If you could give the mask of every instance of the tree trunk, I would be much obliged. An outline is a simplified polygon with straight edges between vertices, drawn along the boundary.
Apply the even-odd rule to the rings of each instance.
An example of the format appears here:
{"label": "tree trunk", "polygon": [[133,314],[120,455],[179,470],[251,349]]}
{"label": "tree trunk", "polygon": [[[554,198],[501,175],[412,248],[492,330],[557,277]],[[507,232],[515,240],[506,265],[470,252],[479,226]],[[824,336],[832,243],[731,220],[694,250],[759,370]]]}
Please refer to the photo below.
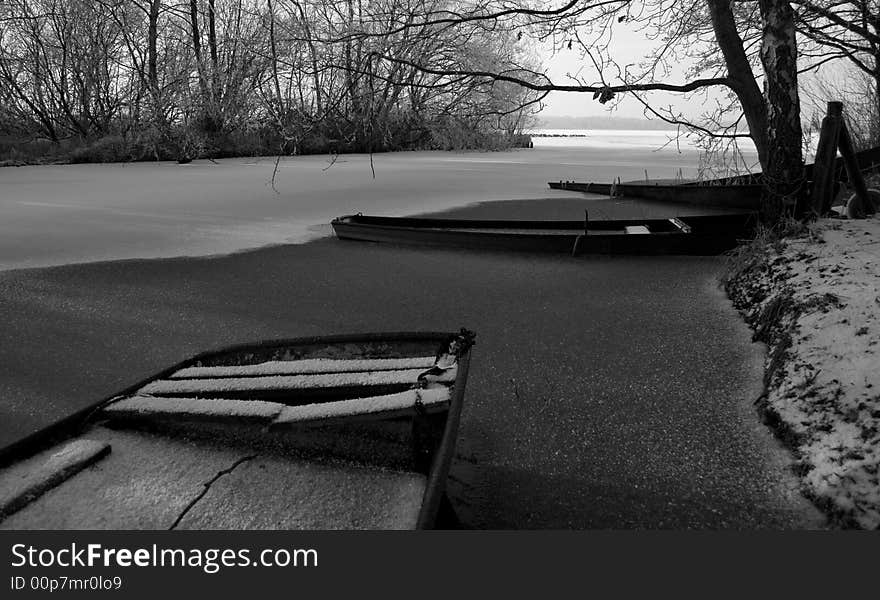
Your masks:
{"label": "tree trunk", "polygon": [[157,56],[158,22],[161,0],[151,0],[149,7],[148,24],[148,84],[155,103],[158,98],[158,77]]}
{"label": "tree trunk", "polygon": [[219,61],[216,30],[216,19],[215,0],[208,0],[208,40],[211,63],[212,102],[216,103],[219,99]]}
{"label": "tree trunk", "polygon": [[874,92],[875,96],[874,101],[874,114],[871,120],[870,141],[869,146],[875,146],[880,145],[880,50],[874,56],[874,63],[873,67],[874,71]]}
{"label": "tree trunk", "polygon": [[762,169],[766,171],[769,155],[767,135],[767,114],[763,96],[755,78],[743,45],[743,41],[738,32],[735,19],[731,9],[731,0],[707,0],[716,40],[723,54],[728,71],[728,76],[733,82],[732,89],[740,101],[749,129],[750,135],[756,147]]}
{"label": "tree trunk", "polygon": [[199,26],[197,0],[190,0],[190,24],[194,55],[195,56],[200,88],[204,102],[208,101],[209,97],[209,92],[207,82],[204,71],[204,65],[202,60],[201,41],[201,36]]}
{"label": "tree trunk", "polygon": [[280,127],[283,127],[286,117],[286,109],[284,99],[281,91],[278,70],[278,57],[275,30],[275,17],[274,8],[272,0],[267,0],[267,5],[269,20],[269,37],[271,57],[272,78],[276,95],[277,111],[277,119]]}
{"label": "tree trunk", "polygon": [[[350,37],[346,37],[344,49],[345,71],[345,80],[349,98],[349,117],[355,125],[360,122],[360,110],[359,93],[357,87],[357,81],[352,74],[355,67],[360,67],[360,65],[354,65],[353,58],[352,42]],[[348,30],[350,33],[354,28],[354,9],[353,0],[347,0]]]}
{"label": "tree trunk", "polygon": [[794,13],[787,0],[759,0],[763,26],[761,49],[761,60],[765,74],[764,91],[767,114],[767,142],[769,153],[764,171],[763,217],[769,223],[776,223],[784,214],[791,214],[802,205],[805,191],[797,71],[797,54]]}
{"label": "tree trunk", "polygon": [[310,30],[310,24],[304,8],[300,2],[294,2],[299,13],[307,42],[311,62],[312,76],[314,88],[315,107],[315,113],[318,118],[323,118],[323,105],[320,75],[317,52]]}

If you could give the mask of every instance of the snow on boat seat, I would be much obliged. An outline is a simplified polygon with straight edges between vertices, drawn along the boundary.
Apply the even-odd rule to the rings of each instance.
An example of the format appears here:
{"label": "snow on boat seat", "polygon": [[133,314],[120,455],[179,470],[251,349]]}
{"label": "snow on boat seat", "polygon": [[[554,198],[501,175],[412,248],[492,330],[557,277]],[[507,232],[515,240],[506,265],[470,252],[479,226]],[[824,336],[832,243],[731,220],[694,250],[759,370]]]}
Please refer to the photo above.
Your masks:
{"label": "snow on boat seat", "polygon": [[137,419],[162,417],[177,418],[189,418],[197,420],[214,421],[232,420],[251,423],[269,423],[280,414],[285,405],[277,403],[255,400],[202,399],[196,398],[171,398],[140,396],[133,396],[113,403],[103,409],[104,416],[114,419]]}
{"label": "snow on boat seat", "polygon": [[[248,398],[258,396],[268,398],[275,392],[287,397],[299,394],[306,396],[310,393],[324,396],[345,395],[373,388],[383,393],[402,391],[419,383],[419,376],[426,372],[423,368],[387,371],[301,375],[287,375],[201,379],[174,379],[158,380],[148,384],[136,392],[140,395],[214,397],[236,399],[243,397]],[[450,383],[456,379],[457,367],[453,366],[432,377],[431,381]]]}
{"label": "snow on boat seat", "polygon": [[639,225],[637,226],[626,226],[625,229],[626,234],[649,234],[650,230],[645,226]]}
{"label": "snow on boat seat", "polygon": [[343,419],[358,417],[378,419],[412,415],[416,414],[418,404],[426,413],[446,408],[450,400],[450,388],[439,386],[434,388],[410,390],[395,394],[297,406],[285,406],[272,424],[272,429],[312,423],[328,424]]}
{"label": "snow on boat seat", "polygon": [[197,366],[180,369],[168,377],[172,379],[214,378],[280,375],[299,375],[403,370],[412,369],[427,369],[435,364],[435,357],[419,357],[384,359],[322,359],[284,360],[268,361],[255,364],[225,366]]}
{"label": "snow on boat seat", "polygon": [[692,229],[689,225],[679,219],[679,218],[674,217],[669,219],[670,224],[671,223],[679,230],[683,233],[691,233]]}
{"label": "snow on boat seat", "polygon": [[109,454],[111,449],[109,443],[87,439],[76,439],[38,454],[0,472],[0,521],[5,516],[15,512],[38,498],[51,489],[56,487],[80,471]]}

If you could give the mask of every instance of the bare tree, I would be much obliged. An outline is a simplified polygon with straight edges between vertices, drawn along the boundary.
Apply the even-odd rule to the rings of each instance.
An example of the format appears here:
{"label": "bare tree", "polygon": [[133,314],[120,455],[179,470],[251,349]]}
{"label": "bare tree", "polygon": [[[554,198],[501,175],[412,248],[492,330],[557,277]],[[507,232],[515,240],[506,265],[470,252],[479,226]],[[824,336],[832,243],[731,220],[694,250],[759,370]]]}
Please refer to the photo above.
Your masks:
{"label": "bare tree", "polygon": [[[469,77],[516,84],[538,92],[561,91],[591,93],[596,100],[605,103],[624,93],[640,95],[654,91],[687,93],[718,86],[729,89],[736,98],[758,152],[765,183],[765,216],[773,222],[786,210],[791,211],[804,190],[794,12],[786,0],[734,3],[730,0],[648,0],[637,5],[629,0],[570,0],[548,8],[544,3],[487,1],[459,5],[458,11],[447,7],[424,12],[414,23],[400,21],[392,32],[419,28],[435,34],[452,28],[462,29],[524,32],[542,40],[555,39],[560,44],[578,43],[596,70],[596,81],[565,84],[550,82],[544,74],[512,65],[505,69],[487,69],[467,62],[425,63],[417,59],[381,54],[379,58],[445,77]],[[658,30],[660,46],[645,68],[637,71],[617,65],[609,52],[615,25],[632,21],[668,26]],[[707,43],[699,47],[700,58],[687,81],[670,83],[663,62],[695,41]],[[682,26],[671,26],[670,16],[684,16],[695,9],[700,19],[680,19]],[[669,119],[716,136],[713,130],[682,119]],[[733,132],[725,131],[720,134],[732,137],[745,135],[734,128]],[[711,39],[705,35],[707,20],[711,27]],[[645,103],[658,117],[662,114]],[[360,36],[375,35],[362,30]]]}
{"label": "bare tree", "polygon": [[[476,24],[442,27],[417,22],[425,14],[440,14],[456,3],[445,0],[24,0],[0,2],[0,133],[35,134],[66,145],[111,146],[119,159],[211,156],[278,149],[285,152],[364,151],[426,147],[491,146],[509,144],[545,95],[508,82],[430,73],[424,69],[476,65],[505,72],[514,63],[536,71],[515,31]],[[95,160],[113,159],[108,153],[96,153]]]}
{"label": "bare tree", "polygon": [[[864,106],[868,113],[862,112],[858,115],[870,130],[862,135],[874,145],[880,143],[880,4],[863,0],[792,0],[796,13],[796,25],[802,41],[801,45],[803,53],[809,56],[813,64],[818,66],[830,63],[835,65],[835,70],[840,71],[840,63],[845,64],[863,75],[873,89],[869,90],[861,89],[857,92],[872,104]],[[838,94],[856,90],[837,89]]]}
{"label": "bare tree", "polygon": [[13,0],[4,7],[2,26],[0,30],[0,80],[15,109],[25,121],[32,119],[49,139],[56,141],[69,134],[84,138],[108,133],[124,105],[125,81],[119,62],[122,46],[120,32],[109,19],[104,5],[77,0],[66,2],[59,0]]}

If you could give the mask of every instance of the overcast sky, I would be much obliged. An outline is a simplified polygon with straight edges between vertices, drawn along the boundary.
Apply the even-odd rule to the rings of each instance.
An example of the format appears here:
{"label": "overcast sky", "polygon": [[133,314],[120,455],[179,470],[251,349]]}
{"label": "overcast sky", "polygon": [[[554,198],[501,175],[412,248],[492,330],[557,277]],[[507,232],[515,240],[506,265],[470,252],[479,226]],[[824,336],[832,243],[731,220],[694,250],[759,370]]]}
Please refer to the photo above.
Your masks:
{"label": "overcast sky", "polygon": [[[591,93],[561,92],[553,92],[545,99],[544,115],[592,116],[607,115],[622,117],[643,117],[643,109],[641,104],[631,99],[624,99],[613,111],[609,112],[610,105],[603,105],[593,100]],[[589,59],[584,60],[578,44],[574,44],[570,51],[563,41],[555,50],[550,42],[542,45],[537,45],[534,51],[541,60],[554,83],[565,85],[577,84],[567,75],[580,73],[587,82],[593,82],[599,80]],[[656,42],[646,39],[642,33],[631,30],[623,24],[614,27],[615,41],[613,47],[613,58],[622,65],[637,62],[650,54]],[[698,112],[684,102],[680,95],[672,94],[652,94],[651,99],[666,105],[671,103],[678,108],[691,113]],[[683,71],[671,76],[669,81],[676,83],[684,81]]]}
{"label": "overcast sky", "polygon": [[[545,108],[541,115],[564,116],[610,116],[634,118],[643,117],[643,106],[631,98],[616,104],[615,110],[609,111],[610,104],[604,106],[593,100],[590,93],[553,92],[545,100]],[[855,87],[856,74],[847,60],[823,67],[818,74],[800,75],[802,109],[804,118],[808,118],[816,111],[822,112],[826,101],[835,98],[825,98],[827,91],[819,84],[819,80],[836,81],[832,88],[842,89]],[[579,70],[589,83],[599,80],[589,61],[582,60],[577,44],[569,51],[562,42],[555,50],[551,43],[534,47],[534,52],[542,61],[553,82],[557,84],[576,84],[567,74],[576,74]],[[615,41],[613,57],[621,64],[634,63],[651,53],[656,44],[639,32],[630,30],[625,24],[615,25]],[[655,93],[648,96],[654,107],[670,105],[689,116],[696,117],[702,113],[708,101],[702,95],[688,101],[683,94]],[[684,83],[686,79],[684,72],[688,65],[679,65],[676,72],[671,73],[667,81],[671,83]],[[830,93],[846,96],[846,91],[833,92]]]}

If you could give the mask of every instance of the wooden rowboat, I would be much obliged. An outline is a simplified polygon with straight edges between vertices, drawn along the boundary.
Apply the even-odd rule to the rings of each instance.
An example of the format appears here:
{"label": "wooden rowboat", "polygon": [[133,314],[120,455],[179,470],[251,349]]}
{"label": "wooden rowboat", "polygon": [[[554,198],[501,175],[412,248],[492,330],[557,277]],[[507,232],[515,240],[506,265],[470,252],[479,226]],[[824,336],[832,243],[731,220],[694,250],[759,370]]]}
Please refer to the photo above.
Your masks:
{"label": "wooden rowboat", "polygon": [[463,329],[459,334],[431,333],[369,334],[261,342],[200,354],[0,451],[0,529],[400,529],[427,528],[449,524],[437,519],[445,500],[445,481],[454,452],[474,334]]}
{"label": "wooden rowboat", "polygon": [[[658,182],[652,183],[631,182],[615,183],[602,183],[567,181],[547,182],[551,189],[574,191],[609,196],[617,196],[696,206],[737,210],[756,211],[760,209],[763,173],[754,173],[704,181],[695,181],[679,183]],[[880,168],[880,146],[856,152],[855,160],[863,174]],[[848,180],[842,156],[834,159],[832,180],[836,182]],[[807,182],[812,182],[815,165],[811,163],[804,167],[804,176]]]}
{"label": "wooden rowboat", "polygon": [[360,214],[335,218],[331,224],[337,237],[343,240],[350,240],[449,247],[467,249],[482,249],[580,254],[628,254],[632,255],[677,254],[711,255],[721,253],[734,247],[756,224],[756,216],[751,213],[661,219],[552,221],[477,220],[365,216]]}
{"label": "wooden rowboat", "polygon": [[737,210],[754,211],[760,209],[761,186],[757,184],[707,184],[703,185],[694,183],[673,184],[661,183],[585,183],[570,181],[561,181],[548,183],[551,189],[574,191],[609,196],[619,196],[663,202],[684,204],[701,207],[722,208]]}

